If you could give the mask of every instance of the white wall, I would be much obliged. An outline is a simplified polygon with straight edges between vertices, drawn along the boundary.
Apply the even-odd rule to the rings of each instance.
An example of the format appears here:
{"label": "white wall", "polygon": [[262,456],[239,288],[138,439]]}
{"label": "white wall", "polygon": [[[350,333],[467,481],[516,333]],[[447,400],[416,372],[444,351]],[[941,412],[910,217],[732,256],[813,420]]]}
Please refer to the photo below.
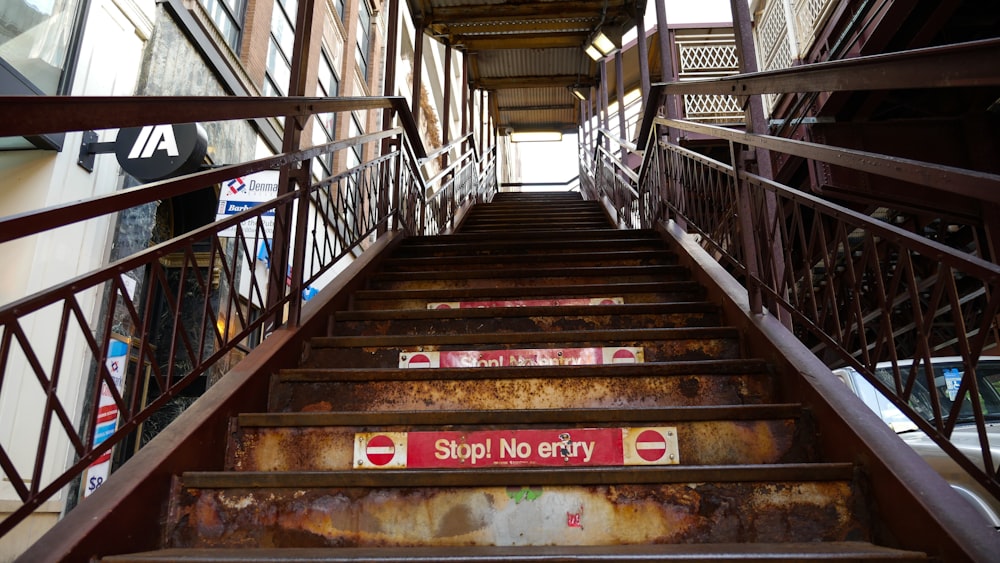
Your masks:
{"label": "white wall", "polygon": [[[130,95],[134,93],[144,44],[152,31],[155,8],[154,0],[91,0],[72,93],[76,95]],[[119,171],[114,155],[98,155],[94,172],[90,174],[76,164],[81,137],[79,132],[67,134],[62,152],[26,151],[0,153],[0,174],[5,179],[0,189],[0,215],[9,215],[113,192],[120,186]],[[6,303],[102,266],[108,256],[113,217],[107,217],[51,231],[28,239],[0,245],[0,261],[8,273],[0,277],[0,303]],[[23,363],[11,362],[0,390],[0,442],[9,453],[23,478],[30,478],[39,434],[44,397],[39,382]],[[90,362],[80,332],[71,332],[62,363],[58,393],[74,422],[79,419],[79,404]],[[62,495],[45,504],[37,515],[0,539],[0,561],[11,560],[52,524],[62,507]],[[51,363],[54,349],[53,338],[60,321],[59,309],[43,311],[25,320],[22,326],[43,362]],[[51,438],[41,481],[43,485],[61,472],[70,456],[67,440],[59,433]],[[0,480],[0,518],[21,505],[8,479]],[[77,295],[83,314],[95,317],[101,296],[95,291]],[[100,132],[100,141],[112,141],[116,131]]]}

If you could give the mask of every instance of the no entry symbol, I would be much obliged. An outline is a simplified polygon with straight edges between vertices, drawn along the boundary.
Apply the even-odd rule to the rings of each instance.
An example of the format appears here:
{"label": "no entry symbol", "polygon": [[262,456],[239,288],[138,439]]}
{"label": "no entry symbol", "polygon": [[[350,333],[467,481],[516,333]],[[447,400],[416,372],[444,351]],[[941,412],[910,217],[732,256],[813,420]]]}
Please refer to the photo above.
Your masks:
{"label": "no entry symbol", "polygon": [[371,438],[368,443],[365,450],[366,456],[370,463],[379,466],[385,465],[392,461],[395,455],[395,445],[392,439],[384,435],[378,435]]}

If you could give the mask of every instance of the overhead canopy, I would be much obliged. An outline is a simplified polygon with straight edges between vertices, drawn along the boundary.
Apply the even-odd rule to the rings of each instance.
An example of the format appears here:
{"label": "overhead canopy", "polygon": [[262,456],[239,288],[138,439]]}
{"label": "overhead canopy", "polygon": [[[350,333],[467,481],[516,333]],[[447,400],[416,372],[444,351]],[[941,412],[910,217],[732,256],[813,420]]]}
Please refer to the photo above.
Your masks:
{"label": "overhead canopy", "polygon": [[579,122],[580,105],[570,88],[581,87],[585,93],[599,82],[599,65],[584,51],[599,30],[621,48],[621,36],[645,10],[645,0],[554,0],[505,2],[501,0],[414,0],[411,9],[414,21],[433,37],[465,52],[469,59],[469,79],[471,87],[491,91],[491,110],[498,128],[515,131],[551,131],[574,132]]}

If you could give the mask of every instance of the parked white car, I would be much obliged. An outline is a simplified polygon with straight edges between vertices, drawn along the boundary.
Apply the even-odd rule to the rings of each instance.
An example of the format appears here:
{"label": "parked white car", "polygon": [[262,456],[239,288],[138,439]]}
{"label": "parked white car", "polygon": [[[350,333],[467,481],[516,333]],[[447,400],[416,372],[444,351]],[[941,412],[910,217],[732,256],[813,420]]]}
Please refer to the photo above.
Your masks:
{"label": "parked white car", "polygon": [[[986,519],[991,525],[1000,530],[1000,501],[967,474],[923,432],[879,391],[855,370],[848,367],[832,371],[877,414],[963,497],[967,499]],[[1000,357],[981,357],[976,372],[981,404],[987,425],[987,433],[994,465],[1000,464]],[[957,357],[932,358],[935,383],[942,413],[947,414],[951,409],[964,368],[961,358]],[[978,434],[973,423],[971,401],[967,395],[961,411],[962,417],[951,435],[951,442],[982,469],[983,464]],[[910,404],[929,421],[932,417],[932,406],[923,375],[918,377]],[[890,363],[879,363],[874,374],[891,387],[893,379]],[[911,365],[910,361],[900,360],[899,367],[904,376]]]}

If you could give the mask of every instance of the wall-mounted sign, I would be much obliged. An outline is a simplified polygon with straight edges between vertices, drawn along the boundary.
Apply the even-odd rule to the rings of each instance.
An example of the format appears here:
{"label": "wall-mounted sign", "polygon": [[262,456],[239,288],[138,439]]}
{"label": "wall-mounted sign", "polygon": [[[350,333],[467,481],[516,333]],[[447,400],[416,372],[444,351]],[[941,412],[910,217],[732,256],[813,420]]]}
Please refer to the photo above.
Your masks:
{"label": "wall-mounted sign", "polygon": [[[268,170],[232,179],[221,184],[216,220],[217,221],[250,209],[264,202],[274,199],[278,193],[279,172]],[[274,216],[274,209],[266,212],[261,218],[265,238],[273,238]],[[250,239],[255,237],[256,222],[255,218],[241,224],[244,236]],[[219,232],[219,237],[236,237],[236,225]]]}
{"label": "wall-mounted sign", "polygon": [[[98,413],[92,446],[97,447],[116,431],[119,413],[118,405],[114,400],[106,380],[100,380],[101,391],[98,406]],[[129,347],[124,338],[115,336],[108,342],[107,357],[105,364],[118,393],[122,395],[124,388],[124,379],[129,353]],[[84,498],[88,497],[107,480],[110,471],[112,451],[108,450],[104,453],[87,468],[82,481]]]}
{"label": "wall-mounted sign", "polygon": [[135,178],[144,181],[153,181],[194,172],[200,168],[207,151],[207,135],[202,127],[194,122],[185,124],[149,125],[141,127],[121,129],[115,142],[115,154],[122,169]]}

